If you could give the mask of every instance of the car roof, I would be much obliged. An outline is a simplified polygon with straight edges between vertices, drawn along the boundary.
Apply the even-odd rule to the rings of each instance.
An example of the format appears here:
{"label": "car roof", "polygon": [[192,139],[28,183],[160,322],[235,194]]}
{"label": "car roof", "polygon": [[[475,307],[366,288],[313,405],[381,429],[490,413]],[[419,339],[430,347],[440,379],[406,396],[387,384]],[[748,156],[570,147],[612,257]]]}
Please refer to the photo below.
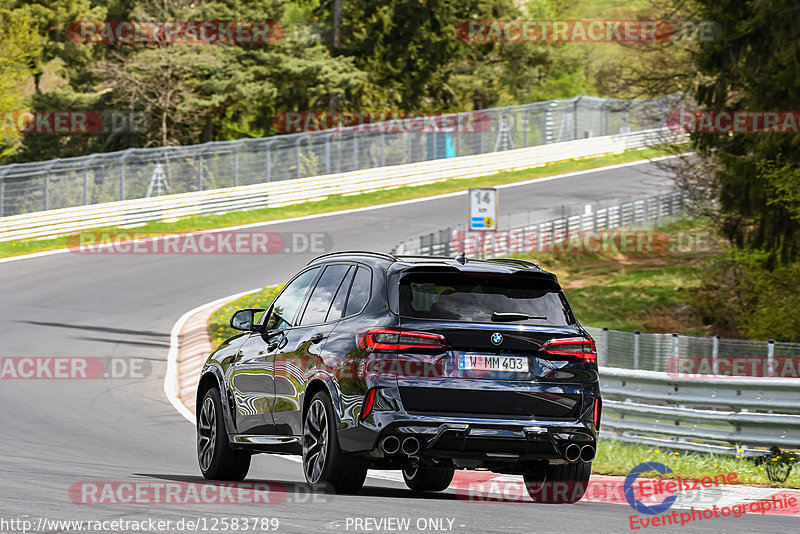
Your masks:
{"label": "car roof", "polygon": [[495,258],[484,260],[466,258],[466,262],[462,263],[458,257],[394,255],[385,253],[365,251],[340,251],[323,255],[311,260],[309,264],[348,260],[358,260],[374,266],[380,266],[386,269],[399,270],[423,270],[426,266],[434,269],[441,268],[454,269],[460,271],[506,274],[522,271],[538,273],[555,277],[552,273],[545,271],[537,264],[531,261],[513,258]]}

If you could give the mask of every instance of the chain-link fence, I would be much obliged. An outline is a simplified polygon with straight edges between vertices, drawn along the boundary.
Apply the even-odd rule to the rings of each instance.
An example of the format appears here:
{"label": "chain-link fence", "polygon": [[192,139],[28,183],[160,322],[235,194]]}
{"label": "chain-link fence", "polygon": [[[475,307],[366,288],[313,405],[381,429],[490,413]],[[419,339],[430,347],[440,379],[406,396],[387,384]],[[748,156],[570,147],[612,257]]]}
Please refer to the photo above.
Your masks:
{"label": "chain-link fence", "polygon": [[690,378],[700,375],[800,378],[800,343],[778,342],[771,340],[756,340],[693,336],[664,333],[625,332],[601,328],[586,327],[597,343],[599,365],[628,369],[667,372],[679,377]]}
{"label": "chain-link fence", "polygon": [[[82,157],[0,166],[0,217],[38,211],[168,194],[246,185],[492,152],[592,137],[663,127],[678,97],[671,95],[649,100],[604,99],[584,96],[574,98],[483,110],[474,114],[475,123],[469,128],[443,128],[421,131],[398,131],[390,127],[362,129],[355,127],[181,147],[173,146],[94,154]],[[438,124],[446,124],[446,119],[457,115],[443,115]]]}
{"label": "chain-link fence", "polygon": [[[468,231],[465,225],[457,225],[402,242],[393,249],[391,253],[403,255],[421,255],[450,256],[462,251],[473,257],[489,258],[517,254],[554,251],[559,252],[615,252],[623,245],[617,236],[604,231],[626,227],[647,229],[660,226],[687,216],[687,196],[681,191],[674,191],[625,201],[609,200],[585,204],[569,204],[551,208],[511,213],[498,218],[496,231]],[[658,242],[657,235],[647,234],[640,236],[632,236],[637,242],[630,244],[635,248],[648,247],[644,250],[632,250],[637,253],[658,250],[666,244]],[[681,243],[682,247],[695,247],[697,243]]]}

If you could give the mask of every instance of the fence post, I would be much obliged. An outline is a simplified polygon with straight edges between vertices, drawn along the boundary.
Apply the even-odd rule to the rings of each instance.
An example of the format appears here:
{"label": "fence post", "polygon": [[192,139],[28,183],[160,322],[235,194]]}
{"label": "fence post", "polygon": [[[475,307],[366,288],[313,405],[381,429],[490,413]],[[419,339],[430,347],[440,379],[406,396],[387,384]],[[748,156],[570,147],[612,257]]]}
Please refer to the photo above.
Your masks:
{"label": "fence post", "polygon": [[234,187],[238,186],[239,162],[239,148],[241,144],[241,141],[235,144],[234,151],[234,169],[233,173],[234,183]]}
{"label": "fence post", "polygon": [[600,366],[608,366],[608,347],[609,327],[603,327],[602,338],[602,344],[603,346],[601,355],[601,359]]}
{"label": "fence post", "polygon": [[768,342],[767,365],[767,372],[768,372],[767,376],[774,377],[774,357],[775,339],[769,339]]}
{"label": "fence post", "polygon": [[121,157],[120,162],[120,200],[125,200],[125,161],[130,155],[134,149],[128,148]]}
{"label": "fence post", "polygon": [[271,140],[266,143],[265,153],[266,152],[265,156],[266,164],[266,181],[267,183],[271,182],[271,146],[276,140]]}
{"label": "fence post", "polygon": [[656,227],[660,227],[661,225],[662,198],[660,193],[659,192],[656,196]]}
{"label": "fence post", "polygon": [[5,169],[0,177],[0,218],[4,217],[5,189],[5,177],[11,170],[15,164],[9,164]]}
{"label": "fence post", "polygon": [[634,370],[638,370],[641,368],[640,355],[640,339],[641,331],[634,331],[634,361],[633,365]]}
{"label": "fence post", "polygon": [[297,178],[301,178],[301,155],[300,142],[304,139],[299,134],[295,143],[296,147],[296,167],[297,165],[296,176]]}
{"label": "fence post", "polygon": [[673,361],[677,362],[678,360],[679,346],[679,340],[678,335],[679,334],[676,333],[672,334],[672,345]]}
{"label": "fence post", "polygon": [[385,135],[382,131],[380,135],[381,155],[381,167],[384,167],[386,164],[386,152],[385,139]]}
{"label": "fence post", "polygon": [[718,376],[719,372],[718,360],[719,356],[719,343],[720,339],[718,335],[715,335],[712,340],[712,366],[713,374]]}
{"label": "fence post", "polygon": [[354,130],[353,133],[353,170],[358,170],[358,135]]}

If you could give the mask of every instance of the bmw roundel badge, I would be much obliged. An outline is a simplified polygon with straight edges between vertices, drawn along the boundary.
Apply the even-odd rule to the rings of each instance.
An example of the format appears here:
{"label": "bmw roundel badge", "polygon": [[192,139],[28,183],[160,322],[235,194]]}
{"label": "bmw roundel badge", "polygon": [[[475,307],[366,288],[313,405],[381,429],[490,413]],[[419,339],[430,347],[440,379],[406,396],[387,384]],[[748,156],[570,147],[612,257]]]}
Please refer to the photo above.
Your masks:
{"label": "bmw roundel badge", "polygon": [[503,337],[501,333],[496,332],[491,335],[491,342],[495,345],[499,345],[503,342]]}

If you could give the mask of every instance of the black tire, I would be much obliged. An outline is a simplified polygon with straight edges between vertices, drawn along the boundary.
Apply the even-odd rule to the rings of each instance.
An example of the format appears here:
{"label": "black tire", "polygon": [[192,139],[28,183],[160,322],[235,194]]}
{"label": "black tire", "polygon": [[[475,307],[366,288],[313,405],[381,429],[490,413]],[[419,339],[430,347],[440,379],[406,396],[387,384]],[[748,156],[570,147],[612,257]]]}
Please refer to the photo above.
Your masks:
{"label": "black tire", "polygon": [[251,453],[244,451],[238,451],[231,448],[224,420],[220,394],[218,388],[211,388],[206,392],[197,415],[197,456],[201,471],[206,479],[240,481],[246,477],[249,470],[251,459]]}
{"label": "black tire", "polygon": [[340,447],[336,430],[336,420],[329,396],[324,392],[317,392],[311,400],[304,420],[302,444],[303,448],[303,471],[308,483],[312,488],[324,490],[332,489],[338,493],[354,493],[361,489],[366,477],[368,466],[366,458],[345,453]]}
{"label": "black tire", "polygon": [[448,488],[452,481],[455,472],[455,468],[442,468],[423,466],[416,466],[402,470],[405,482],[409,489],[416,492],[433,492],[442,491]]}
{"label": "black tire", "polygon": [[579,501],[585,495],[591,473],[591,462],[582,462],[547,466],[542,470],[524,476],[525,485],[529,495],[535,502],[549,504],[571,504]]}

